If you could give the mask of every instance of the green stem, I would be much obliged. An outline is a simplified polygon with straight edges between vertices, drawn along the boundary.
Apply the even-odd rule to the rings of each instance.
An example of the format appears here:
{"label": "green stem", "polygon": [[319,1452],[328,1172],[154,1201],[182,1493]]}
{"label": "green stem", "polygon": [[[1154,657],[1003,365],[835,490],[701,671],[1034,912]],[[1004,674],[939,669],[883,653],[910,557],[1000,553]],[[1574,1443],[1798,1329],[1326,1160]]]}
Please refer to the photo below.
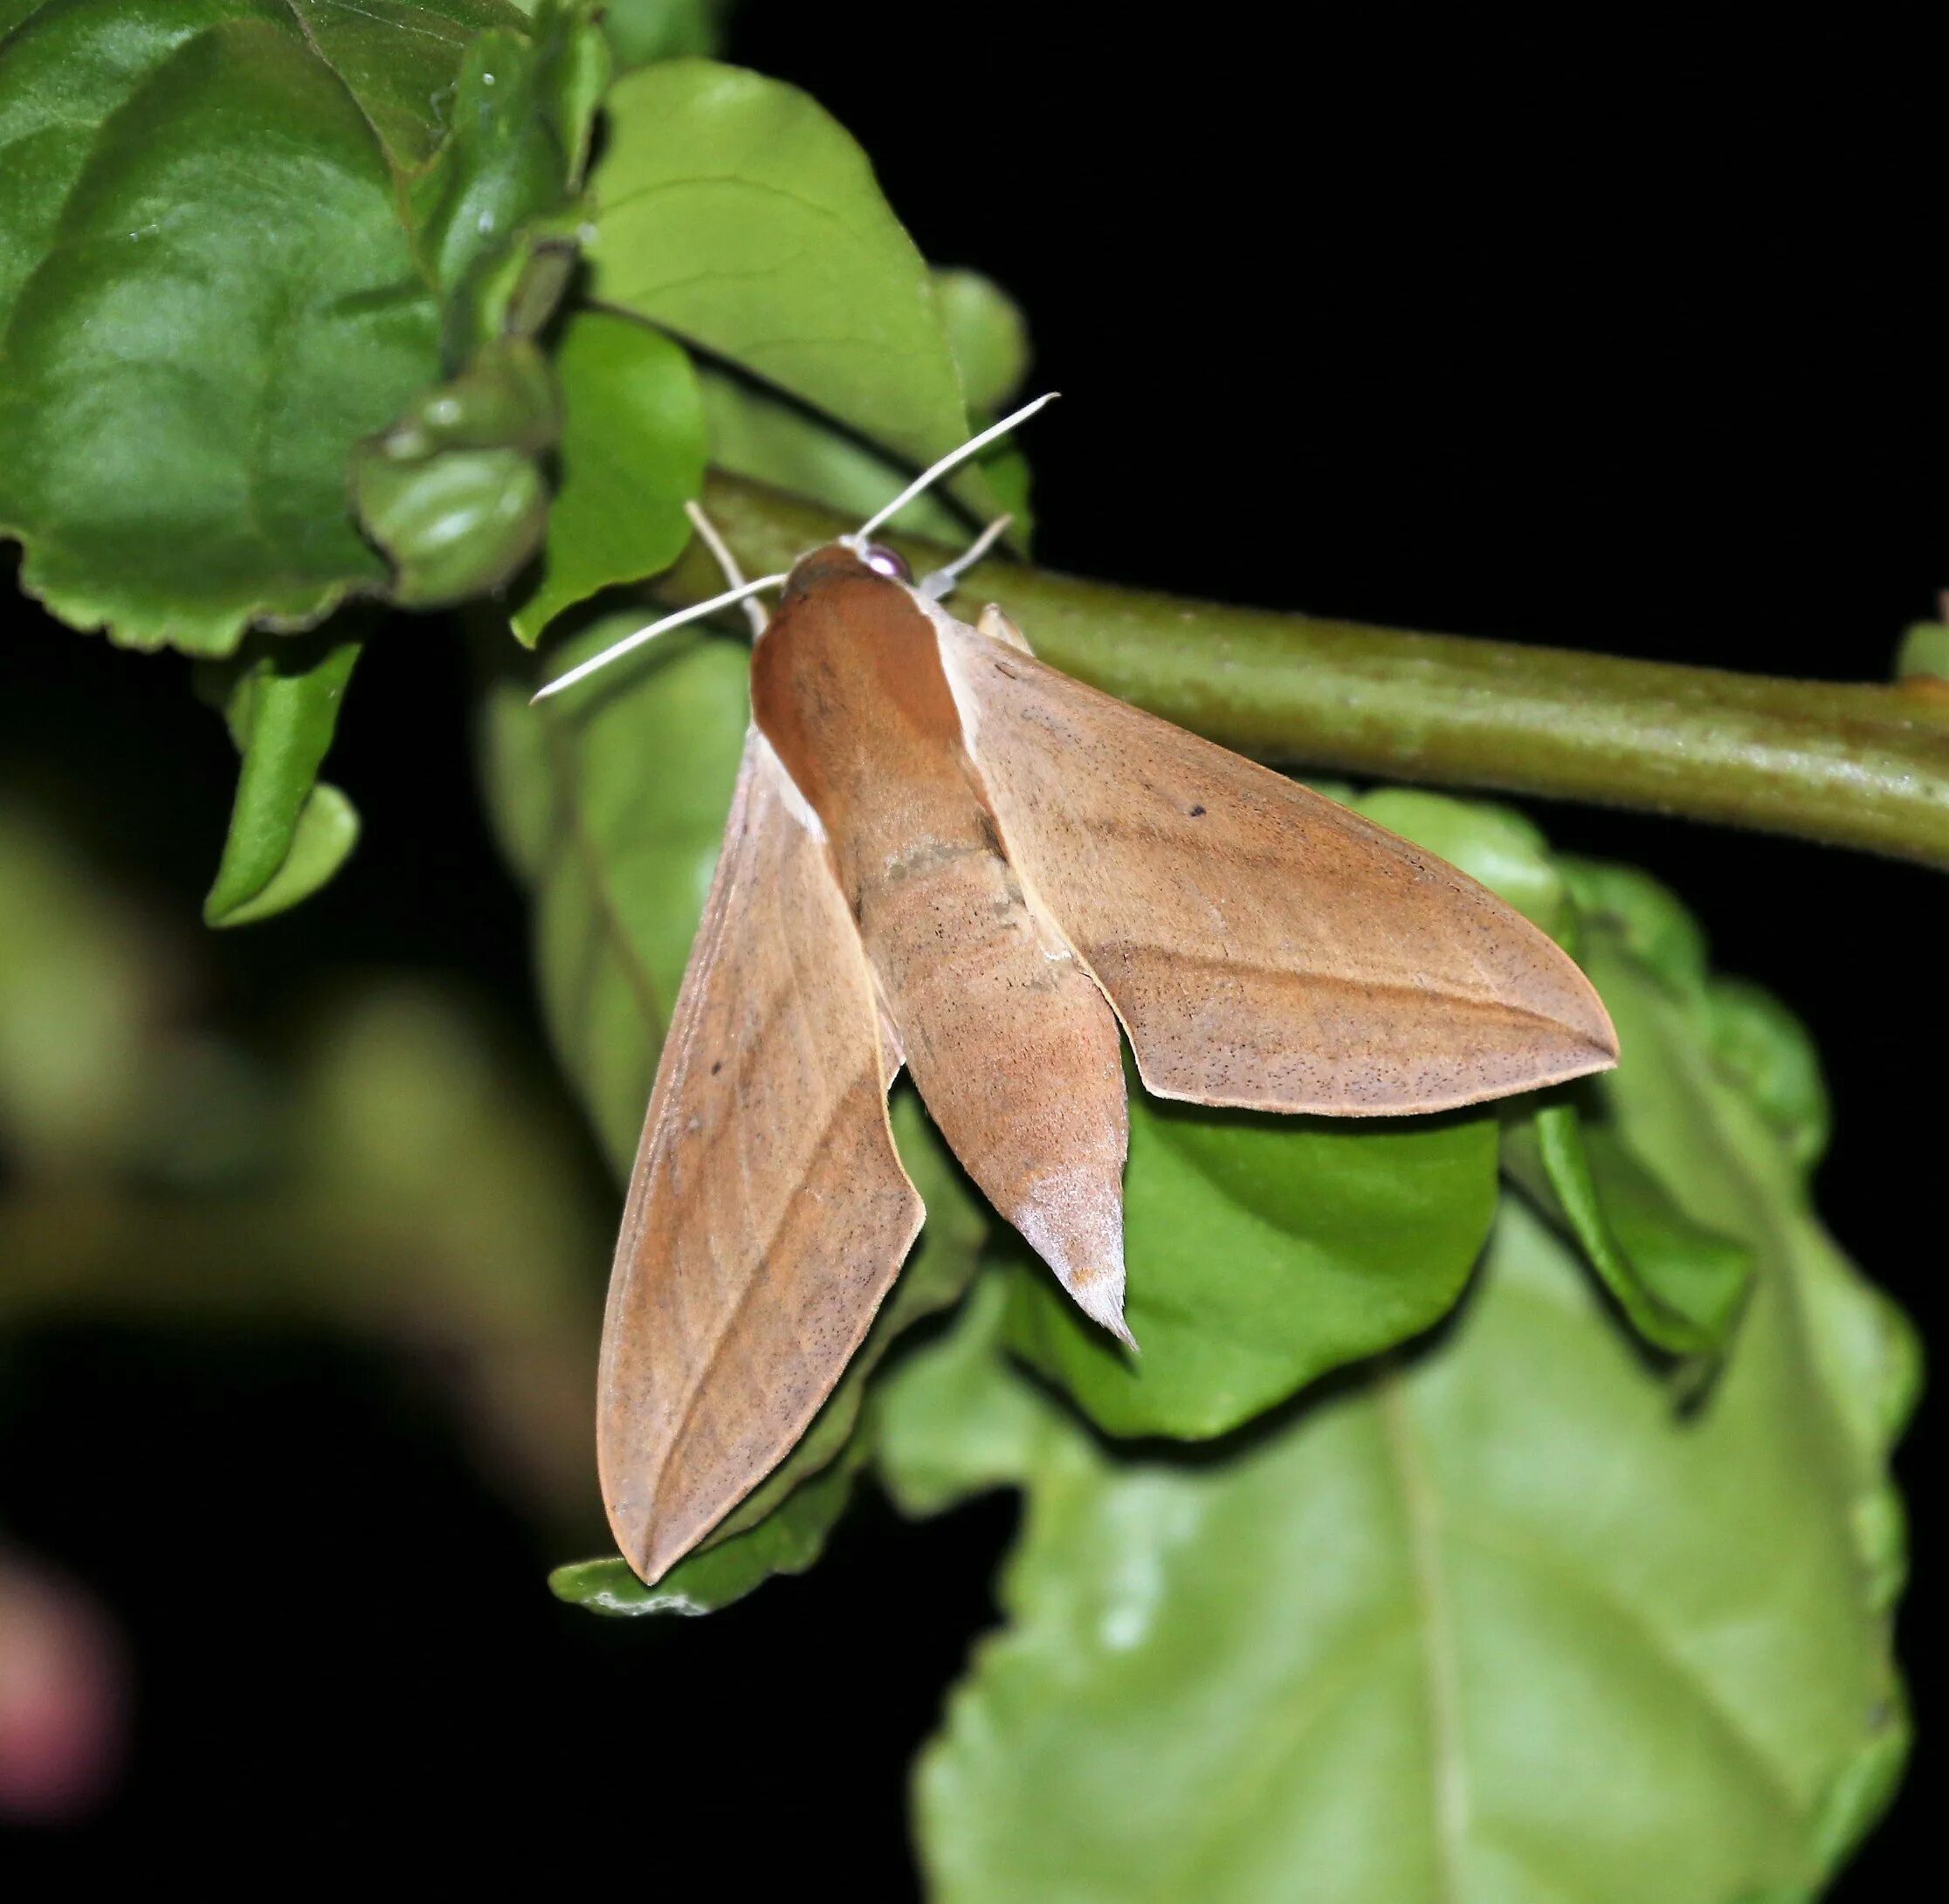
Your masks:
{"label": "green stem", "polygon": [[[1358,774],[1600,802],[1756,828],[1949,867],[1949,686],[1925,677],[1890,685],[1797,681],[1470,638],[1422,634],[1152,595],[991,560],[963,587],[962,601],[997,601],[1053,666],[1260,760]],[[741,479],[713,477],[706,504],[751,573],[786,567],[797,553],[847,529],[841,518]],[[690,601],[722,586],[697,550],[665,581],[672,599]],[[919,570],[944,558],[927,545],[906,543]]]}

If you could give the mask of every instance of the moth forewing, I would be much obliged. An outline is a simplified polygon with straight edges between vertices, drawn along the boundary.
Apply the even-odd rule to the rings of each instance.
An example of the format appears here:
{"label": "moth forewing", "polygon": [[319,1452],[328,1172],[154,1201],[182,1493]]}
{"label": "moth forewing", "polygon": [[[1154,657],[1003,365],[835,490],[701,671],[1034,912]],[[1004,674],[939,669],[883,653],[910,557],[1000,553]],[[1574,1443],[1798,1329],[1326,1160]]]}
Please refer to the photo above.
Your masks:
{"label": "moth forewing", "polygon": [[976,629],[937,609],[931,615],[970,751],[1014,866],[1104,987],[1126,1028],[1145,1085],[1156,1094],[1216,1106],[1353,1116],[1430,1112],[1555,1083],[1615,1063],[1616,1035],[1594,989],[1563,950],[1512,907],[1447,863],[1291,780],[1063,675],[1030,656],[1004,616]]}
{"label": "moth forewing", "polygon": [[896,1065],[882,1047],[878,1002],[863,950],[821,842],[764,737],[754,729],[748,739],[715,876],[665,1043],[612,1268],[599,1379],[598,1455],[604,1502],[619,1549],[644,1578],[654,1579],[698,1542],[790,1449],[849,1362],[919,1229],[924,1212],[894,1149],[885,1096]]}

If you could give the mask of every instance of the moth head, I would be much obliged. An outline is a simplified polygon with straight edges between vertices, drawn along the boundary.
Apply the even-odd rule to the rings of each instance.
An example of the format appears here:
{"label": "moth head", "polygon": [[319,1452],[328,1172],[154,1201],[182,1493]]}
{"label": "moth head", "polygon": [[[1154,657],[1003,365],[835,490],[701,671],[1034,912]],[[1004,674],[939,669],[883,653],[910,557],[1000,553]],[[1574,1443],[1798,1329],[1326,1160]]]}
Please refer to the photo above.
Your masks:
{"label": "moth head", "polygon": [[859,543],[850,536],[814,549],[796,559],[785,582],[781,601],[789,603],[823,585],[870,578],[911,585],[913,578],[911,567],[897,551],[878,543]]}
{"label": "moth head", "polygon": [[858,551],[860,559],[867,567],[883,577],[908,584],[913,581],[913,571],[905,558],[896,550],[886,545],[876,542],[863,543]]}

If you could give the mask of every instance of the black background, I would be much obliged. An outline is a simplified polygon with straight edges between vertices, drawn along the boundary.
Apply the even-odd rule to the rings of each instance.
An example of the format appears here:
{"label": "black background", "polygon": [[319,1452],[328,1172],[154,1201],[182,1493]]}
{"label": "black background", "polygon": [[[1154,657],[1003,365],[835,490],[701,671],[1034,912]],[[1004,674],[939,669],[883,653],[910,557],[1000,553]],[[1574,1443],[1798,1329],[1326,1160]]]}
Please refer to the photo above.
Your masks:
{"label": "black background", "polygon": [[[1041,385],[1066,395],[1032,430],[1043,560],[1120,581],[1375,621],[1834,679],[1884,677],[1897,636],[1945,584],[1943,445],[1949,434],[1939,80],[1931,45],[1860,32],[1608,28],[1595,17],[1548,31],[1282,7],[1154,17],[1126,7],[995,4],[959,10],[756,0],[733,26],[731,57],[807,86],[859,137],[925,251],[990,272],[1030,313]],[[735,1890],[834,1880],[873,1900],[908,1895],[902,1770],[990,1604],[988,1578],[1014,1520],[1000,1499],[916,1529],[866,1500],[819,1569],[708,1621],[613,1626],[554,1606],[541,1586],[550,1554],[465,1462],[423,1376],[320,1344],[88,1331],[10,1358],[0,1392],[0,1512],[14,1533],[92,1584],[127,1626],[138,1670],[137,1739],[121,1796],[56,1845],[71,1873],[100,1856],[194,1852],[211,1873],[274,1840],[281,1861],[415,1845],[462,1876],[520,1847],[546,1852],[556,1880],[671,1877],[699,1846]],[[1842,1241],[1936,1334],[1946,894],[1939,873],[1672,821],[1533,803],[1560,844],[1645,863],[1696,910],[1724,966],[1761,979],[1806,1019],[1825,1054],[1837,1116],[1820,1199]],[[269,1013],[307,970],[348,959],[464,970],[532,1028],[523,917],[474,813],[458,647],[432,624],[396,629],[362,667],[332,770],[368,816],[358,859],[320,902],[218,948],[231,1004]],[[30,622],[0,660],[0,738],[67,780],[132,876],[190,929],[227,813],[234,760],[171,659],[143,660]],[[1900,1458],[1919,1549],[1903,1632],[1925,1737],[1900,1807],[1839,1893],[1879,1898],[1929,1831],[1940,1681],[1928,1651],[1939,1419],[1926,1404]],[[138,1477],[109,1502],[94,1483],[135,1445]]]}

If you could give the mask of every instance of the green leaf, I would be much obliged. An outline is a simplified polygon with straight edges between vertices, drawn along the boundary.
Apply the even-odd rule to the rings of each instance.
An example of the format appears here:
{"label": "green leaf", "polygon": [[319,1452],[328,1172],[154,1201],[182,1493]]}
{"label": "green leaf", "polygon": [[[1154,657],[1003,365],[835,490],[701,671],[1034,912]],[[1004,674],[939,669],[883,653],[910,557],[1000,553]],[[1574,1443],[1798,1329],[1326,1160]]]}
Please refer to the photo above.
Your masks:
{"label": "green leaf", "polygon": [[716,53],[721,32],[721,19],[731,0],[606,0],[600,17],[618,73],[627,73],[655,60]]}
{"label": "green leaf", "polygon": [[[1750,1278],[1750,1254],[1742,1246],[1686,1219],[1659,1182],[1601,1121],[1591,1122],[1579,1108],[1601,1106],[1602,1086],[1597,1083],[1532,1108],[1520,1099],[1505,1114],[1504,1165],[1544,1212],[1574,1238],[1644,1339],[1674,1354],[1697,1355],[1718,1347],[1737,1315]],[[1578,918],[1568,880],[1548,854],[1540,831],[1513,809],[1408,789],[1383,788],[1353,801],[1365,815],[1441,855],[1491,888],[1567,946],[1579,943]],[[1583,876],[1608,895],[1600,907],[1626,906],[1639,922],[1636,929],[1690,987],[1703,982],[1703,945],[1677,902],[1623,869],[1590,869]]]}
{"label": "green leaf", "polygon": [[933,274],[934,288],[951,347],[961,375],[968,410],[978,420],[998,417],[1019,392],[1029,367],[1031,349],[1026,323],[1018,306],[998,285],[981,273],[963,268],[938,268]]}
{"label": "green leaf", "polygon": [[451,109],[437,117],[430,107],[450,102],[475,37],[490,30],[519,27],[532,6],[488,0],[288,0],[306,37],[357,100],[397,170],[412,170],[431,157],[452,119]]}
{"label": "green leaf", "polygon": [[1687,1402],[1619,1334],[1572,1252],[1514,1199],[1504,1208],[1481,1282],[1457,1322],[1404,1364],[1387,1364],[1197,1459],[1119,1458],[1002,1364],[990,1302],[892,1378],[879,1413],[881,1460],[898,1497],[924,1509],[1010,1474],[1029,1489],[1026,1536],[1002,1583],[1009,1626],[982,1647],[919,1777],[919,1829],[933,1889],[942,1901],[995,1898],[1264,1900],[1644,1904],[1811,1895],[1887,1800],[1905,1751],[1906,1720],[1890,1654],[1890,1610],[1901,1578],[1900,1522],[1885,1460],[1914,1392],[1914,1348],[1902,1318],[1839,1255],[1804,1206],[1801,1165],[1703,1034],[1704,1003],[1676,996],[1611,923],[1596,924],[1588,952],[1633,1059],[1617,1080],[1618,1127],[1693,1220],[1739,1237],[1760,1263],[1751,1304],[1712,1390]]}
{"label": "green leaf", "polygon": [[[491,807],[507,856],[533,891],[537,961],[544,1014],[564,1068],[578,1089],[619,1179],[633,1158],[658,1054],[716,859],[748,722],[748,645],[684,630],[619,661],[586,685],[531,708],[531,681],[507,677],[492,691],[486,712],[486,775]],[[637,626],[634,615],[600,616],[560,647],[565,667]]]}
{"label": "green leaf", "polygon": [[231,907],[224,916],[209,923],[228,926],[252,924],[293,908],[333,878],[355,847],[360,829],[359,816],[348,798],[331,783],[320,781],[313,787],[300,810],[289,849],[273,876],[254,896]]}
{"label": "green leaf", "polygon": [[1905,632],[1898,650],[1894,673],[1896,680],[1925,682],[1949,679],[1949,626],[1940,622],[1912,624]]}
{"label": "green leaf", "polygon": [[1486,1235],[1495,1206],[1496,1124],[1484,1115],[1353,1122],[1209,1110],[1150,1099],[1133,1083],[1126,1204],[1128,1322],[1141,1351],[1134,1357],[1082,1316],[1041,1265],[1019,1251],[1008,1328],[1010,1345],[1114,1434],[1206,1437],[1225,1433],[1333,1369],[1388,1348],[1437,1322],[1457,1299]]}
{"label": "green leaf", "polygon": [[[903,463],[805,408],[754,381],[718,370],[704,369],[699,374],[713,466],[821,502],[864,522],[906,485],[913,473]],[[953,546],[968,539],[963,518],[942,497],[929,493],[904,509],[898,519],[902,531]]]}
{"label": "green leaf", "polygon": [[216,926],[245,923],[295,903],[330,878],[355,843],[358,822],[348,801],[335,790],[317,787],[317,775],[334,736],[344,691],[363,643],[356,636],[326,634],[300,641],[260,639],[244,665],[236,670],[224,698],[225,718],[244,759],[223,858],[203,908],[205,922]]}
{"label": "green leaf", "polygon": [[1007,1278],[991,1275],[977,1280],[951,1330],[923,1348],[881,1384],[876,1400],[878,1476],[899,1510],[915,1518],[934,1515],[977,1493],[1034,1479],[1038,1488],[1065,1466],[1087,1471],[1089,1442],[1069,1415],[1050,1405],[1042,1390],[1014,1376],[1001,1356],[1009,1296]]}
{"label": "green leaf", "polygon": [[1567,855],[1558,860],[1579,916],[1588,924],[1606,925],[1657,979],[1678,998],[1696,1004],[1705,998],[1707,953],[1704,933],[1674,894],[1653,877],[1633,867],[1585,861]]}
{"label": "green leaf", "polygon": [[353,494],[363,527],[392,560],[394,600],[414,608],[451,604],[503,586],[540,548],[548,516],[548,487],[541,460],[555,448],[561,415],[549,368],[532,340],[565,285],[570,251],[561,224],[568,193],[582,174],[595,109],[609,70],[603,41],[568,10],[548,6],[538,38],[511,31],[484,32],[467,47],[450,110],[452,134],[407,184],[407,198],[421,252],[443,295],[442,361],[453,375],[444,386],[424,394],[390,429],[361,449],[353,464]]}
{"label": "green leaf", "polygon": [[742,70],[696,59],[651,66],[620,79],[608,99],[609,143],[595,177],[596,230],[589,246],[594,297],[692,340],[919,463],[955,447],[966,433],[966,403],[926,265],[883,199],[864,154],[825,112],[796,88]]}
{"label": "green leaf", "polygon": [[[495,31],[481,34],[468,45],[446,113],[451,135],[406,185],[411,219],[424,256],[445,299],[444,359],[450,372],[509,328],[510,293],[525,266],[520,234],[536,220],[551,232],[584,168],[596,112],[609,73],[606,45],[598,31],[580,22],[579,9],[550,3],[540,8],[533,31]],[[547,313],[523,303],[519,329],[530,333]],[[500,266],[512,251],[520,262],[513,279]]]}
{"label": "green leaf", "polygon": [[[538,316],[534,244],[508,221],[562,205],[594,105],[603,49],[592,28],[551,6],[531,26],[516,9],[478,0],[352,9],[302,0],[273,8],[256,0],[86,0],[23,10],[0,51],[0,526],[25,544],[23,584],[65,619],[133,646],[225,655],[247,624],[308,625],[349,592],[383,593],[389,572],[348,508],[348,466],[356,444],[386,427],[502,322]],[[537,473],[507,455],[467,471],[477,545],[495,522],[517,559],[534,508]],[[393,533],[429,510],[390,493],[380,507]]]}
{"label": "green leaf", "polygon": [[[968,434],[966,397],[930,272],[882,196],[864,155],[842,128],[803,93],[756,74],[699,59],[651,65],[620,80],[607,100],[609,141],[594,180],[597,211],[590,252],[595,299],[663,326],[824,414],[896,457],[923,465],[958,446]],[[955,487],[974,510],[989,511],[993,498],[977,471]]]}
{"label": "green leaf", "polygon": [[1505,1166],[1543,1211],[1579,1245],[1635,1328],[1648,1342],[1675,1355],[1699,1355],[1721,1347],[1747,1293],[1753,1269],[1752,1253],[1742,1245],[1691,1220],[1653,1173],[1639,1162],[1603,1123],[1586,1121],[1575,1100],[1565,1098],[1539,1106],[1531,1117],[1512,1121],[1505,1135]]}
{"label": "green leaf", "polygon": [[1813,1040],[1783,1005],[1759,986],[1734,979],[1715,982],[1706,1000],[1714,1055],[1751,1096],[1803,1171],[1810,1171],[1825,1150],[1830,1123],[1829,1107]]}
{"label": "green leaf", "polygon": [[534,593],[512,619],[517,636],[530,645],[555,615],[611,584],[635,581],[661,572],[681,553],[692,533],[683,506],[702,490],[706,428],[698,382],[684,349],[657,331],[605,312],[575,312],[565,324],[555,359],[565,412],[561,454],[562,478],[550,514],[543,571]]}
{"label": "green leaf", "polygon": [[817,1560],[851,1493],[852,1483],[868,1450],[863,1440],[799,1488],[777,1510],[737,1536],[689,1556],[653,1586],[646,1586],[619,1556],[565,1565],[551,1571],[548,1584],[558,1598],[601,1614],[622,1618],[663,1613],[697,1615],[714,1612],[741,1598],[775,1574],[802,1574]]}
{"label": "green leaf", "polygon": [[548,491],[539,459],[553,446],[559,426],[554,380],[536,346],[526,338],[506,338],[485,347],[456,379],[420,394],[389,430],[359,448],[352,464],[352,492],[367,533],[391,560],[393,599],[408,607],[430,607],[458,602],[499,586],[526,563],[539,547],[548,522]]}

